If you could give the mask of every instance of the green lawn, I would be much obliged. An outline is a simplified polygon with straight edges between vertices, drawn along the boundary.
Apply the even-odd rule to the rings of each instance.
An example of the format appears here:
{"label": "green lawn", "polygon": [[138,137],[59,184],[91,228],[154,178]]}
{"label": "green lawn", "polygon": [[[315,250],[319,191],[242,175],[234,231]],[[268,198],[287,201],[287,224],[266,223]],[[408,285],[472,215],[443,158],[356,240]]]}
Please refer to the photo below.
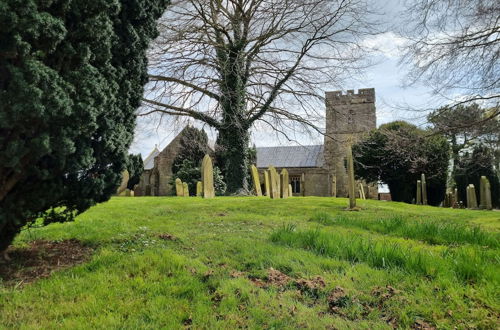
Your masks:
{"label": "green lawn", "polygon": [[[426,327],[470,329],[495,329],[500,323],[500,212],[453,210],[377,201],[360,201],[361,212],[346,212],[347,199],[317,198],[291,198],[287,200],[271,200],[264,198],[219,198],[212,200],[193,198],[144,197],[140,198],[115,198],[80,215],[74,223],[57,224],[22,232],[15,244],[20,247],[34,240],[56,240],[77,239],[95,250],[89,262],[55,273],[51,276],[26,285],[0,284],[0,328],[152,328],[232,329],[240,327],[256,329],[312,328],[371,329]],[[158,234],[172,234],[178,239],[165,241]]]}

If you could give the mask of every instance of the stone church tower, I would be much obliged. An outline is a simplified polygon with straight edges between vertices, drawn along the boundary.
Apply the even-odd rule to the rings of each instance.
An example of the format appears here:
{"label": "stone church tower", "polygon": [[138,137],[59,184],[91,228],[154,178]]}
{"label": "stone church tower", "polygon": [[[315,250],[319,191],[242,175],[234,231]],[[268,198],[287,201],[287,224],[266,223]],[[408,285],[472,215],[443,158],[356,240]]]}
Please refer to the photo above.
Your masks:
{"label": "stone church tower", "polygon": [[[345,157],[348,145],[356,143],[362,135],[376,128],[375,89],[372,88],[368,89],[359,89],[357,94],[352,90],[348,90],[346,95],[340,91],[326,92],[326,135],[324,141],[324,147],[325,167],[329,173],[329,190],[333,196],[346,197],[348,193],[346,164]],[[368,187],[367,191],[370,198],[375,198],[377,194],[377,187]]]}

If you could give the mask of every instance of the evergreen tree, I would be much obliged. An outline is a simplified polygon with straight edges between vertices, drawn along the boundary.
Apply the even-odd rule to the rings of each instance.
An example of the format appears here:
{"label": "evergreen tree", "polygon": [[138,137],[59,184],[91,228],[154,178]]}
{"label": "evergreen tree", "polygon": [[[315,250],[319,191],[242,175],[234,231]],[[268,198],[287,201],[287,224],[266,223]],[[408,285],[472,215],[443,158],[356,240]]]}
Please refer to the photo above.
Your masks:
{"label": "evergreen tree", "polygon": [[43,216],[46,222],[71,220],[74,215],[85,210],[95,203],[106,201],[116,190],[126,163],[135,123],[135,110],[139,105],[147,78],[145,53],[149,43],[157,35],[156,22],[164,10],[168,0],[5,0],[0,2],[0,250],[5,249],[25,224]]}
{"label": "evergreen tree", "polygon": [[415,198],[416,186],[416,181],[420,179],[422,173],[426,174],[429,205],[438,205],[443,199],[446,188],[447,170],[449,158],[449,145],[445,137],[438,135],[429,136],[428,132],[408,123],[400,121],[383,125],[378,129],[373,131],[364,139],[353,147],[353,151],[355,158],[355,174],[368,182],[376,183],[380,181],[386,183],[389,187],[393,200],[410,203]]}
{"label": "evergreen tree", "polygon": [[127,189],[133,190],[135,185],[137,185],[140,181],[141,176],[144,171],[144,166],[141,154],[133,155],[134,154],[130,155],[127,164],[127,169],[129,173],[129,180],[127,185]]}

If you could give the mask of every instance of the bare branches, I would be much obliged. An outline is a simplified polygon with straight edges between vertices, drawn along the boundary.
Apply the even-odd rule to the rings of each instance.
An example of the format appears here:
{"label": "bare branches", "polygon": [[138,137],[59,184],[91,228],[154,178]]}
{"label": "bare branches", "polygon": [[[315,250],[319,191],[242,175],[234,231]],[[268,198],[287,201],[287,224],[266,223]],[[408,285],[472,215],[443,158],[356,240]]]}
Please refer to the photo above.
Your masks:
{"label": "bare branches", "polygon": [[[367,21],[369,13],[365,0],[181,0],[172,4],[160,23],[160,34],[149,54],[151,80],[147,88],[145,97],[148,101],[141,110],[141,114],[162,113],[172,115],[189,116],[215,127],[237,121],[236,126],[249,129],[255,122],[297,121],[301,125],[310,124],[320,116],[318,109],[323,107],[323,90],[340,86],[343,80],[366,66],[364,59],[366,52],[361,46],[360,40],[373,31],[373,24]],[[313,130],[321,130],[316,125],[312,125]]]}
{"label": "bare branches", "polygon": [[420,0],[418,1],[408,1],[405,34],[410,41],[406,48],[406,54],[401,63],[409,64],[412,68],[408,76],[410,85],[418,81],[424,81],[431,86],[436,94],[447,95],[458,93],[466,96],[458,101],[454,100],[453,105],[468,103],[483,100],[488,100],[490,105],[497,106],[500,99],[500,7],[496,0]]}

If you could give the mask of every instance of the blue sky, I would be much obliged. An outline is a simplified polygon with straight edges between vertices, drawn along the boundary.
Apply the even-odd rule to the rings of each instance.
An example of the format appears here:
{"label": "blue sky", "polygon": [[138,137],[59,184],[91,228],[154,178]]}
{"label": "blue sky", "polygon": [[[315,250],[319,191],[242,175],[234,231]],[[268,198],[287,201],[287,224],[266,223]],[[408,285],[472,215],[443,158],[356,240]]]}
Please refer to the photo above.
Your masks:
{"label": "blue sky", "polygon": [[[344,85],[344,89],[375,88],[376,94],[377,121],[378,125],[392,121],[402,119],[422,126],[425,122],[425,112],[405,111],[404,107],[424,108],[430,105],[436,106],[436,99],[431,93],[430,89],[420,85],[402,88],[405,78],[406,69],[398,64],[400,53],[398,47],[405,41],[396,33],[398,11],[402,8],[398,0],[376,1],[378,6],[377,10],[382,13],[380,19],[387,23],[387,32],[368,38],[364,41],[368,46],[378,49],[377,55],[372,58],[376,64],[366,70],[362,76],[354,77]],[[145,157],[157,144],[160,149],[166,146],[187,123],[170,120],[164,120],[160,124],[157,119],[147,118],[139,118],[134,141],[130,152],[140,153]],[[265,130],[257,127],[252,131],[252,142],[257,146],[288,145],[297,144],[294,142],[290,142],[269,129]],[[298,134],[296,138],[302,145],[322,143],[323,138],[320,134],[304,135]],[[215,139],[216,132],[200,123],[191,121],[192,125],[204,127],[211,139]]]}

